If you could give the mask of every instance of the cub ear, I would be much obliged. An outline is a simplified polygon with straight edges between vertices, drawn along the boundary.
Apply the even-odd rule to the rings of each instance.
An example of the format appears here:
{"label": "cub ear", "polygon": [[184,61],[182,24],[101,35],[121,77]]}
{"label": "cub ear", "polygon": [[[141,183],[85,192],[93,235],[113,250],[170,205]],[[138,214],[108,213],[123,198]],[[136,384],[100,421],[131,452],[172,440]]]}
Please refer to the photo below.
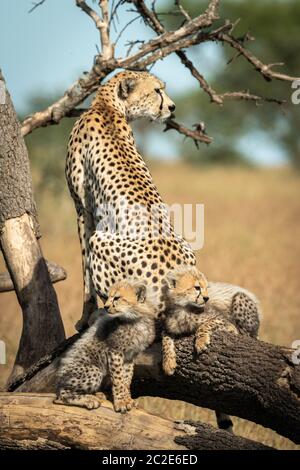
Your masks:
{"label": "cub ear", "polygon": [[199,271],[198,273],[198,277],[200,282],[201,287],[203,288],[207,288],[208,284],[208,281],[206,277],[203,273]]}
{"label": "cub ear", "polygon": [[166,279],[167,283],[170,289],[171,288],[175,288],[176,286],[176,279],[175,272],[173,271],[171,271],[167,274]]}
{"label": "cub ear", "polygon": [[118,96],[123,100],[127,99],[130,94],[131,93],[132,93],[136,86],[137,81],[133,78],[125,78],[120,82],[118,92]]}
{"label": "cub ear", "polygon": [[142,303],[145,302],[146,298],[146,286],[144,285],[140,285],[136,287],[136,294],[138,301]]}

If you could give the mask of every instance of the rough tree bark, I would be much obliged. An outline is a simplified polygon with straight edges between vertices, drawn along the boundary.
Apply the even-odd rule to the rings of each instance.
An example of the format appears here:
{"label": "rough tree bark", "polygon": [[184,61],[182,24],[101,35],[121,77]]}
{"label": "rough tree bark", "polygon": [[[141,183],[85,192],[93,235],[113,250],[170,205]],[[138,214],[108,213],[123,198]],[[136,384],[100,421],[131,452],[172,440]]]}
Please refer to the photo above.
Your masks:
{"label": "rough tree bark", "polygon": [[[51,283],[47,267],[38,242],[39,229],[35,204],[33,197],[32,185],[28,155],[24,140],[21,135],[19,123],[9,94],[6,89],[4,104],[0,104],[0,244],[23,314],[23,330],[13,370],[9,380],[12,380],[66,338],[59,310],[56,294]],[[4,80],[0,70],[0,79],[4,85]]]}
{"label": "rough tree bark", "polygon": [[[292,363],[293,350],[258,341],[244,336],[237,339],[235,335],[219,332],[214,335],[208,350],[198,357],[195,354],[193,337],[176,340],[177,368],[173,377],[166,377],[161,370],[161,346],[158,342],[138,357],[132,388],[133,396],[156,396],[180,400],[212,409],[220,409],[226,413],[244,418],[270,428],[296,443],[300,443],[300,367]],[[51,364],[38,372],[15,389],[19,392],[53,392],[55,388],[55,376],[59,361],[58,354]]]}
{"label": "rough tree bark", "polygon": [[91,411],[77,408],[52,404],[54,395],[20,394],[0,394],[0,449],[20,449],[24,450],[35,449],[93,449],[126,450],[181,450],[190,449],[209,450],[226,449],[263,450],[271,448],[262,444],[243,438],[235,436],[225,431],[217,430],[208,425],[195,423],[178,423],[149,414],[142,410],[135,409],[125,416],[114,412],[110,403],[105,401],[99,409]]}
{"label": "rough tree bark", "polygon": [[[66,279],[67,278],[67,274],[65,270],[54,262],[48,261],[46,259],[46,263],[52,284]],[[13,282],[9,273],[7,272],[2,272],[4,273],[0,273],[0,292],[6,292],[13,291],[14,287]]]}

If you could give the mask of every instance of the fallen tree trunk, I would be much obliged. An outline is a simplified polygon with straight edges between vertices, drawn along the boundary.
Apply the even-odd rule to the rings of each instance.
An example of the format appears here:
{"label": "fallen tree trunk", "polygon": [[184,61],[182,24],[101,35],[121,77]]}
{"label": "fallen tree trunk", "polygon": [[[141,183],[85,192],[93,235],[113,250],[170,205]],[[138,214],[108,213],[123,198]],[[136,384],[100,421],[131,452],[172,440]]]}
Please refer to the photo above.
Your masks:
{"label": "fallen tree trunk", "polygon": [[194,449],[207,450],[228,449],[261,450],[270,448],[262,444],[243,438],[235,436],[225,431],[217,430],[211,426],[199,423],[178,423],[149,414],[142,410],[136,409],[125,415],[114,412],[110,403],[105,401],[99,409],[91,411],[80,408],[52,404],[54,395],[22,394],[1,393],[0,398],[0,450],[19,449],[25,450],[38,449],[93,449],[126,450],[177,450]]}
{"label": "fallen tree trunk", "polygon": [[[293,350],[258,341],[244,336],[238,336],[238,342],[235,335],[218,332],[214,334],[213,339],[207,351],[197,357],[194,350],[194,337],[188,337],[176,341],[177,367],[174,377],[166,377],[161,370],[161,346],[158,342],[137,358],[132,390],[134,396],[156,396],[180,400],[201,406],[222,411],[226,413],[244,418],[272,429],[296,443],[300,443],[300,367],[292,363]],[[54,391],[55,377],[59,362],[58,356],[52,362],[15,389],[20,392],[45,392]]]}
{"label": "fallen tree trunk", "polygon": [[[65,269],[58,265],[54,262],[48,261],[46,261],[46,263],[50,278],[52,284],[66,279],[67,278],[67,274],[65,270]],[[14,285],[10,275],[9,272],[2,272],[4,273],[0,273],[0,293],[5,292],[14,291]]]}

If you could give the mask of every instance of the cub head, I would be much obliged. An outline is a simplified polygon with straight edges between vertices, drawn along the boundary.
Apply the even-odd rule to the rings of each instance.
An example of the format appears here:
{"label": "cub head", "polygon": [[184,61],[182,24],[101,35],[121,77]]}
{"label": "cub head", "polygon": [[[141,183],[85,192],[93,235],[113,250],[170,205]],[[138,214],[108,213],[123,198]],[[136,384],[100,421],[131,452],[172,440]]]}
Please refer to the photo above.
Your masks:
{"label": "cub head", "polygon": [[133,318],[143,311],[146,303],[146,286],[142,284],[135,284],[125,281],[114,284],[109,291],[107,300],[104,306],[107,308],[109,314],[116,316],[124,316],[129,318]]}
{"label": "cub head", "polygon": [[181,268],[170,272],[167,277],[168,295],[171,302],[184,307],[193,306],[202,307],[204,308],[205,304],[209,299],[207,287],[209,286],[206,277],[196,267],[184,266]]}
{"label": "cub head", "polygon": [[124,106],[126,115],[130,121],[144,117],[149,118],[153,121],[163,121],[170,117],[175,108],[175,104],[165,92],[165,83],[153,75],[147,72],[142,72],[126,71],[118,74],[112,79],[116,84],[116,92],[120,104]]}

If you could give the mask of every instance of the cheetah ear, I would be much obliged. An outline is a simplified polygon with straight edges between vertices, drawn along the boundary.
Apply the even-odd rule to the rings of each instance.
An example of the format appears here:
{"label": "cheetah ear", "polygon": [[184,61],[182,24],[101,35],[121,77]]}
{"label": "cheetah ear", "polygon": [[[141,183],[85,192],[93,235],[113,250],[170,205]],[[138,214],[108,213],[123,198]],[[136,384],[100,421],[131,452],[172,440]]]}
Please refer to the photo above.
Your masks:
{"label": "cheetah ear", "polygon": [[136,294],[138,301],[142,303],[145,302],[146,298],[146,286],[144,285],[140,285],[136,287]]}
{"label": "cheetah ear", "polygon": [[133,78],[125,78],[120,82],[118,90],[118,96],[123,100],[127,99],[130,94],[135,89],[137,81]]}
{"label": "cheetah ear", "polygon": [[207,286],[208,285],[208,281],[205,275],[203,275],[205,274],[199,271],[199,279],[203,282],[204,286]]}

